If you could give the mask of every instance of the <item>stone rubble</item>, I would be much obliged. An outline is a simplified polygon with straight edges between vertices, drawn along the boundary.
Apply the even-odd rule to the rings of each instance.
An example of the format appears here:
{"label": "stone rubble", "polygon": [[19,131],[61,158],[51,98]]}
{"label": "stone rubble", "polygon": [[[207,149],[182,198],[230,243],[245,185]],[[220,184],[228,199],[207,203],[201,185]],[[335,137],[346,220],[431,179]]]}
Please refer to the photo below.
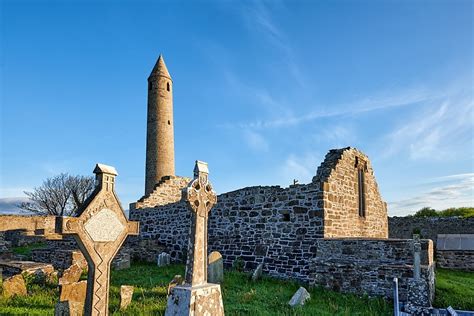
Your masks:
{"label": "stone rubble", "polygon": [[27,291],[25,281],[22,275],[21,274],[17,274],[17,275],[12,276],[3,280],[3,297],[21,296],[25,296],[27,295]]}
{"label": "stone rubble", "polygon": [[81,267],[77,264],[72,264],[68,269],[64,270],[61,277],[59,278],[58,283],[60,285],[78,282],[81,276],[83,271]]}

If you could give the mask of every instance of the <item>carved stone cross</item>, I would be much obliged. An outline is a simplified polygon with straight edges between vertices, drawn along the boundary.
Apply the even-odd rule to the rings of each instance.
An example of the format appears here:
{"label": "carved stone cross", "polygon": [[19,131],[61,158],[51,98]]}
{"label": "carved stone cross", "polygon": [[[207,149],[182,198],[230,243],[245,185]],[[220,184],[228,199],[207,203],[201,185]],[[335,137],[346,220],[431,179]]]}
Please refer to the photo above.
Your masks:
{"label": "carved stone cross", "polygon": [[110,263],[128,235],[137,235],[139,227],[138,222],[131,222],[127,220],[114,189],[115,177],[117,173],[115,168],[97,163],[94,171],[97,183],[94,191],[84,204],[85,206],[79,212],[79,217],[33,216],[1,216],[0,221],[0,231],[17,230],[23,230],[28,235],[43,236],[47,239],[61,239],[64,234],[73,234],[88,263],[88,271],[87,294],[84,308],[86,315],[108,315],[108,303],[110,268]]}
{"label": "carved stone cross", "polygon": [[85,207],[79,211],[79,217],[62,217],[61,229],[63,234],[73,234],[88,263],[89,267],[85,308],[85,315],[103,316],[108,315],[108,306],[110,265],[112,260],[118,251],[128,235],[137,235],[139,227],[138,222],[129,222],[125,216],[123,210],[114,190],[115,177],[117,173],[113,167],[97,164],[94,170],[96,177],[97,185],[95,190],[85,203]]}
{"label": "carved stone cross", "polygon": [[208,214],[217,201],[216,193],[213,190],[208,178],[208,164],[197,160],[194,170],[194,179],[187,188],[186,195],[188,205],[192,212],[191,229],[189,239],[185,282],[193,286],[207,283],[207,230]]}
{"label": "carved stone cross", "polygon": [[224,316],[224,310],[220,285],[207,283],[207,230],[208,214],[217,201],[216,193],[213,190],[208,178],[208,170],[207,163],[196,161],[194,172],[194,180],[189,184],[185,194],[185,198],[191,211],[191,224],[189,236],[188,252],[186,268],[185,284],[174,287],[169,296],[165,316],[202,316],[207,315],[220,316]]}

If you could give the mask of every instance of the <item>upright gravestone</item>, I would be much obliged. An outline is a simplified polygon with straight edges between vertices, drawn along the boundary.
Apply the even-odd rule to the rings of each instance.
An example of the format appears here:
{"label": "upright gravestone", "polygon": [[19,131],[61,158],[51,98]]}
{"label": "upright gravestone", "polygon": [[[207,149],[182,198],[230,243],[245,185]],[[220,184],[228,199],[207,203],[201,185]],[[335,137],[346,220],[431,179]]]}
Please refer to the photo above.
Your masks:
{"label": "upright gravestone", "polygon": [[223,270],[223,261],[222,256],[218,251],[214,251],[209,254],[208,259],[208,281],[211,283],[221,284],[222,283],[224,279]]}
{"label": "upright gravestone", "polygon": [[405,311],[412,314],[417,315],[422,315],[429,314],[429,309],[431,306],[431,299],[429,295],[429,285],[424,279],[420,278],[421,272],[421,261],[420,257],[421,249],[420,236],[416,234],[413,237],[413,278],[407,279],[407,302],[405,307]]}
{"label": "upright gravestone", "polygon": [[110,265],[112,260],[129,234],[138,235],[138,223],[128,221],[117,197],[114,190],[115,177],[117,173],[115,168],[98,163],[93,171],[96,175],[97,185],[95,190],[85,203],[85,207],[79,211],[79,217],[63,217],[61,226],[63,234],[73,234],[89,265],[87,287],[87,292],[84,310],[86,315],[103,316],[108,314],[109,279],[110,275]]}
{"label": "upright gravestone", "polygon": [[207,163],[196,161],[194,172],[194,179],[189,185],[186,192],[186,197],[192,216],[188,247],[188,254],[186,267],[185,284],[181,286],[174,287],[169,295],[165,315],[192,315],[196,316],[203,315],[208,315],[219,316],[224,314],[220,285],[216,284],[207,283],[207,230],[208,214],[217,201],[217,198],[208,179],[208,168]]}

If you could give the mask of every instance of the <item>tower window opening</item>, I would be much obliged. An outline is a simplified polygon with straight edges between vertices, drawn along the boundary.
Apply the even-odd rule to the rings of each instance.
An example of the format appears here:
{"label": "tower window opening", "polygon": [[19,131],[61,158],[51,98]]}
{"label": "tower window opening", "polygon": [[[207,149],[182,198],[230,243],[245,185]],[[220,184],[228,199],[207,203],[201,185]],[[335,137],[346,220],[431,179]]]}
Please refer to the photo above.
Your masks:
{"label": "tower window opening", "polygon": [[170,85],[168,81],[167,84],[167,91],[170,91]]}
{"label": "tower window opening", "polygon": [[170,120],[168,120],[168,125],[170,125]]}

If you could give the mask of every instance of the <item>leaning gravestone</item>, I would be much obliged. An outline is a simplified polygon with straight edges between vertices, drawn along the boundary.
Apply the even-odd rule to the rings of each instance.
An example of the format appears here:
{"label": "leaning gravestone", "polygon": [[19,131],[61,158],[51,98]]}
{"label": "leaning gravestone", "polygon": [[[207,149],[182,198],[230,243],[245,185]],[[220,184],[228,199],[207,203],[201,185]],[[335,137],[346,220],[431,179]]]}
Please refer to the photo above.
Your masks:
{"label": "leaning gravestone", "polygon": [[222,283],[224,278],[223,269],[223,261],[222,256],[218,251],[214,251],[209,254],[208,259],[208,282],[213,283],[220,284]]}
{"label": "leaning gravestone", "polygon": [[194,315],[194,316],[205,315],[219,316],[224,314],[220,285],[207,283],[207,230],[208,214],[217,201],[217,198],[208,179],[208,170],[207,163],[196,161],[194,172],[194,179],[188,186],[186,193],[186,199],[191,212],[191,226],[189,235],[188,252],[186,267],[185,284],[173,288],[168,298],[167,307],[165,315],[171,316]]}
{"label": "leaning gravestone", "polygon": [[310,299],[310,294],[304,287],[300,287],[295,293],[292,297],[288,304],[293,307],[300,306],[304,305],[306,301]]}
{"label": "leaning gravestone", "polygon": [[252,274],[251,279],[252,281],[256,281],[260,279],[262,277],[263,271],[263,263],[260,263],[257,267]]}

